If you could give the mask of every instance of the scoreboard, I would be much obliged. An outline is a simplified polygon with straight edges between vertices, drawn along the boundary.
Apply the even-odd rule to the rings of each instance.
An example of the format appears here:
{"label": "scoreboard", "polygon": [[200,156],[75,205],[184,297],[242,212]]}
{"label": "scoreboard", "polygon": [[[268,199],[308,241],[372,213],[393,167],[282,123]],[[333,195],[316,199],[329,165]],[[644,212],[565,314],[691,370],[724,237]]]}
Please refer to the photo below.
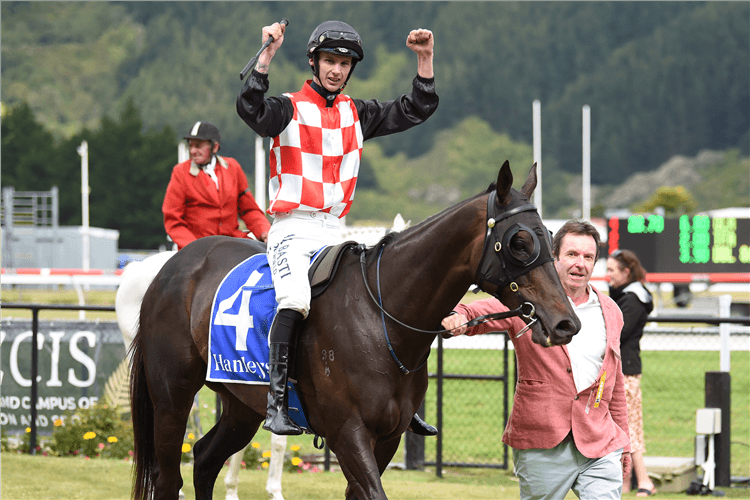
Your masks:
{"label": "scoreboard", "polygon": [[666,218],[660,215],[633,215],[626,218],[613,218],[608,220],[608,254],[617,249],[627,249],[635,252],[648,273],[681,273],[698,274],[721,273],[750,273],[750,218],[714,217],[703,215],[690,216],[684,215],[677,218]]}

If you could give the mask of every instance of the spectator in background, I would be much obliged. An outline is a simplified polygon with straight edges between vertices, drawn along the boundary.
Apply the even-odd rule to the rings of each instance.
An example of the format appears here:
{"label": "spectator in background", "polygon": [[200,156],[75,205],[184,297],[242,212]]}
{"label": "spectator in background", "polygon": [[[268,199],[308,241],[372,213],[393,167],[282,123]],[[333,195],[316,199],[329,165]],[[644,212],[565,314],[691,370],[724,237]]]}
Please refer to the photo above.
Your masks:
{"label": "spectator in background", "polygon": [[456,306],[453,312],[442,321],[442,326],[456,335],[470,335],[506,330],[513,343],[517,359],[518,380],[511,415],[503,435],[503,442],[513,448],[514,471],[520,482],[520,498],[524,500],[560,500],[571,490],[582,500],[620,499],[624,475],[629,473],[630,461],[626,403],[619,355],[622,314],[613,301],[589,284],[599,253],[599,234],[595,227],[586,221],[572,220],[565,223],[554,237],[552,250],[561,283],[581,323],[581,329],[567,346],[543,347],[532,342],[530,333],[516,337],[526,324],[518,317],[492,321],[467,329],[466,322],[479,316],[509,310],[494,297]]}
{"label": "spectator in background", "polygon": [[[629,250],[617,250],[607,258],[607,275],[609,279],[610,297],[617,303],[623,314],[624,324],[620,339],[621,352],[628,413],[628,425],[631,444],[632,470],[637,481],[637,497],[647,497],[657,492],[647,473],[643,457],[646,450],[643,427],[642,394],[640,384],[642,369],[639,344],[647,318],[654,308],[651,293],[644,287],[646,272],[635,253]],[[627,475],[624,479],[623,492],[629,492],[631,485],[631,477]]]}
{"label": "spectator in background", "polygon": [[[246,176],[239,163],[233,158],[218,156],[221,141],[218,128],[211,123],[198,121],[184,138],[188,141],[190,160],[177,164],[173,169],[162,207],[166,232],[179,249],[199,238],[212,235],[221,235],[246,238],[251,234],[261,241],[266,242],[270,227],[270,223],[250,192]],[[249,230],[249,234],[240,229],[238,217],[242,219]]]}

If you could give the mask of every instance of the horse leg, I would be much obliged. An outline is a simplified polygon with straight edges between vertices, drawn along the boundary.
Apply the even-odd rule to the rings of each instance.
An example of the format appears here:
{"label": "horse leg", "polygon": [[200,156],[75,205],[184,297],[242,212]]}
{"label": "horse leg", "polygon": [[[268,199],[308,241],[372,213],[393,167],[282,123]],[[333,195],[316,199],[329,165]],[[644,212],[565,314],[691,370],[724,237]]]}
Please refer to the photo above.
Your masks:
{"label": "horse leg", "polygon": [[[329,447],[335,452],[348,483],[346,491],[346,500],[387,500],[381,481],[378,462],[373,451],[374,447],[374,440],[368,433],[362,431],[363,425],[360,421],[357,425],[351,425],[347,422],[341,432],[329,439]],[[359,428],[358,432],[346,429],[349,427]]]}
{"label": "horse leg", "polygon": [[[172,329],[154,328],[141,338],[144,333],[143,323],[136,339],[140,339],[138,351],[142,352],[148,386],[149,397],[153,404],[154,425],[153,435],[156,460],[154,488],[154,500],[173,500],[179,498],[179,491],[183,483],[180,470],[183,443],[190,413],[195,395],[204,384],[205,363],[193,352],[190,346],[176,346],[179,331],[183,331],[177,326]],[[153,318],[146,317],[147,325],[154,323]],[[163,360],[170,360],[170,364],[165,364]],[[166,340],[173,342],[157,342]]]}
{"label": "horse leg", "polygon": [[221,391],[221,395],[223,410],[219,422],[201,439],[194,446],[194,481],[196,500],[208,500],[212,498],[214,485],[219,473],[227,459],[232,455],[245,447],[256,432],[264,417],[256,413],[246,406],[228,391]]}
{"label": "horse leg", "polygon": [[272,434],[271,443],[271,456],[266,489],[270,500],[284,500],[282,493],[281,478],[285,456],[287,440],[287,436]]}
{"label": "horse leg", "polygon": [[[283,470],[284,456],[287,440],[287,436],[272,434],[271,443],[271,457],[266,486],[266,490],[269,496],[269,500],[284,500],[281,487],[281,475]],[[226,493],[225,500],[239,500],[238,492],[239,476],[242,460],[247,445],[244,449],[231,456],[227,473],[224,480]]]}
{"label": "horse leg", "polygon": [[[380,477],[384,473],[387,467],[390,463],[397,450],[400,443],[400,436],[384,441],[378,441],[375,445],[374,454]],[[350,484],[347,488],[347,500],[349,497],[349,493],[354,494],[355,487]],[[352,498],[359,498],[357,495]]]}
{"label": "horse leg", "polygon": [[187,421],[192,404],[192,395],[182,399],[176,398],[166,403],[162,403],[155,407],[154,418],[154,435],[159,440],[156,444],[157,470],[154,488],[154,500],[179,498],[180,490],[183,483],[180,472],[180,467],[183,441],[187,425]]}
{"label": "horse leg", "polygon": [[244,452],[247,446],[230,457],[228,470],[225,477],[224,481],[226,492],[225,500],[239,500],[238,494],[239,472],[244,454]]}
{"label": "horse leg", "polygon": [[380,474],[382,476],[393,457],[398,449],[402,437],[400,436],[384,441],[377,441],[374,452]]}

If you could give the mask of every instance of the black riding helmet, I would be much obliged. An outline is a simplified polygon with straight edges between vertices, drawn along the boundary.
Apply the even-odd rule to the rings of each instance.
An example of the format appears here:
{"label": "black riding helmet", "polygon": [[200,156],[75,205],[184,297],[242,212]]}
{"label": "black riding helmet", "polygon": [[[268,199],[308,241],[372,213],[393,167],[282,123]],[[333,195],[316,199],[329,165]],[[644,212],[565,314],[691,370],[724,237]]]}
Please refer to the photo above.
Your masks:
{"label": "black riding helmet", "polygon": [[358,33],[348,24],[341,21],[334,20],[330,20],[322,23],[313,31],[308,42],[306,56],[313,59],[313,64],[311,68],[314,75],[318,77],[318,53],[322,51],[352,57],[352,64],[346,83],[351,76],[356,65],[360,61],[364,58],[361,39]]}
{"label": "black riding helmet", "polygon": [[212,150],[214,142],[220,144],[221,140],[219,131],[217,127],[211,123],[198,121],[194,125],[191,129],[188,135],[183,138],[187,140],[192,139],[207,140],[212,142]]}

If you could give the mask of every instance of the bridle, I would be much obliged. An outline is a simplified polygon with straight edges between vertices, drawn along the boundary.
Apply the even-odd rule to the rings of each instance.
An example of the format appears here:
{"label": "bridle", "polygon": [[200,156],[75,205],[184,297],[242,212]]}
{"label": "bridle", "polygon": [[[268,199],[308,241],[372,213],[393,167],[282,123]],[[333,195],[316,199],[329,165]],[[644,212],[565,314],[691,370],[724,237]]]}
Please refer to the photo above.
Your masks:
{"label": "bridle", "polygon": [[[540,240],[534,230],[521,223],[511,223],[506,219],[523,212],[537,212],[536,206],[529,203],[516,207],[496,216],[496,193],[492,192],[488,198],[487,207],[488,218],[483,250],[476,276],[474,281],[480,289],[485,290],[484,284],[489,283],[496,286],[496,292],[491,294],[500,300],[499,291],[506,286],[510,286],[511,290],[517,293],[518,288],[515,280],[533,269],[553,260],[548,230],[542,226],[544,232],[543,236],[548,238],[546,246],[540,244]],[[510,243],[513,237],[521,230],[529,233],[533,241],[533,249],[529,256],[521,258],[513,254]],[[489,258],[492,249],[498,255],[499,259]]]}
{"label": "bridle", "polygon": [[[548,246],[541,245],[538,237],[532,229],[521,223],[510,224],[509,218],[519,213],[530,211],[536,212],[536,207],[529,203],[513,208],[499,215],[496,214],[496,192],[492,190],[487,201],[487,228],[482,253],[475,280],[478,287],[483,290],[484,283],[496,284],[496,290],[492,295],[501,300],[499,292],[504,286],[509,286],[510,290],[519,296],[520,306],[512,310],[484,315],[469,321],[464,326],[472,327],[490,321],[512,317],[523,317],[530,321],[516,334],[516,338],[520,336],[538,321],[534,305],[520,298],[519,288],[515,280],[533,269],[553,260],[550,250],[551,246],[548,235]],[[378,297],[376,300],[367,280],[365,252],[360,252],[360,265],[365,286],[372,300],[381,312],[381,318],[388,348],[393,358],[401,371],[407,374],[419,369],[426,363],[426,359],[419,367],[412,370],[406,369],[396,356],[389,338],[385,320],[386,316],[399,325],[412,331],[434,335],[447,333],[451,330],[423,330],[404,323],[393,316],[383,308],[380,284],[380,263],[385,244],[379,248],[376,271]],[[535,247],[527,258],[519,258],[511,252],[509,242],[520,231],[527,231],[531,236]],[[499,259],[492,259],[491,247]]]}

